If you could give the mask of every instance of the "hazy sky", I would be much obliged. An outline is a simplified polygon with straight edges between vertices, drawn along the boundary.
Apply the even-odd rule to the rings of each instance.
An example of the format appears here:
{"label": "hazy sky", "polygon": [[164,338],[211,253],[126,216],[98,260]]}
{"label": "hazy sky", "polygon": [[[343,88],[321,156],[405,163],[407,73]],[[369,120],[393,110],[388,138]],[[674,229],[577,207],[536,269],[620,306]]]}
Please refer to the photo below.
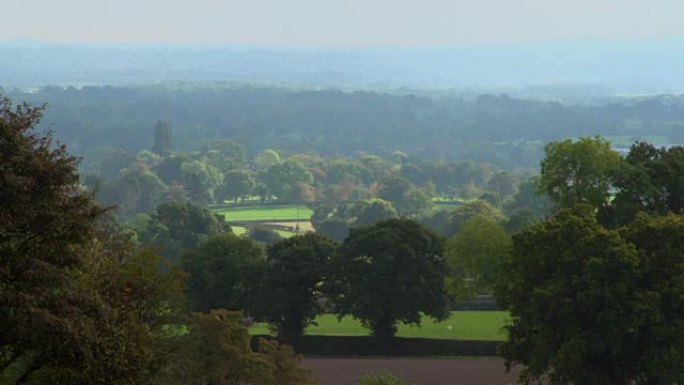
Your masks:
{"label": "hazy sky", "polygon": [[60,42],[127,42],[230,43],[299,46],[326,46],[449,45],[465,43],[499,43],[568,40],[641,39],[684,36],[684,0],[244,0],[0,0],[0,40],[29,39]]}

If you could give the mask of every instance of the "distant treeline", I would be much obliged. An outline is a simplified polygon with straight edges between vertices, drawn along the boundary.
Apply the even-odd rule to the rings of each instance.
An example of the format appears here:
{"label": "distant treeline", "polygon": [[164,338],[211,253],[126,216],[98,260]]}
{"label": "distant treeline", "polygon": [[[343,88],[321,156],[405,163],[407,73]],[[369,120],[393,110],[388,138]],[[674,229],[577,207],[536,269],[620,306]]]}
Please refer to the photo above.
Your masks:
{"label": "distant treeline", "polygon": [[511,169],[521,167],[536,168],[543,152],[543,144],[561,138],[600,135],[610,138],[617,137],[626,142],[659,136],[662,142],[680,142],[684,134],[684,97],[667,95],[592,105],[569,105],[560,103],[514,99],[505,95],[482,95],[471,101],[453,97],[432,97],[369,92],[345,92],[333,90],[303,90],[249,87],[234,88],[187,86],[150,86],[125,88],[103,87],[69,88],[47,87],[32,93],[8,92],[14,100],[49,105],[42,125],[55,128],[55,136],[81,156],[94,146],[108,145],[135,151],[151,146],[154,123],[160,119],[170,122],[178,150],[197,150],[211,139],[226,138],[244,144],[250,157],[267,148],[278,148],[287,152],[315,152],[325,156],[350,156],[368,153],[383,155],[399,150],[421,158],[448,161],[484,161]]}

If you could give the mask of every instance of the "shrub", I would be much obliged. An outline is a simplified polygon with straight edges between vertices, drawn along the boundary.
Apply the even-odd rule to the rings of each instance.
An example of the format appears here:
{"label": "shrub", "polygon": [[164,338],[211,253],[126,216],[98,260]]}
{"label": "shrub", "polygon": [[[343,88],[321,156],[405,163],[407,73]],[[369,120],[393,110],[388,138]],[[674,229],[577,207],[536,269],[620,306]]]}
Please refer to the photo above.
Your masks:
{"label": "shrub", "polygon": [[360,377],[358,381],[358,385],[409,385],[406,381],[395,376],[387,372],[388,373],[383,373],[367,374]]}

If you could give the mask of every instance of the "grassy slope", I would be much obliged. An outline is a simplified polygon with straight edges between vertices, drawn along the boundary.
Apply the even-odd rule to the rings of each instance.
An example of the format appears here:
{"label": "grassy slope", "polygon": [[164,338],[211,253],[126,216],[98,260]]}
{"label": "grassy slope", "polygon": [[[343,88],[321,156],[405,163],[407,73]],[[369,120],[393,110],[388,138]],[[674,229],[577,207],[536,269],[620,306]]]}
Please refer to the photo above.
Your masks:
{"label": "grassy slope", "polygon": [[[297,205],[281,205],[277,206],[271,205],[253,205],[251,206],[244,206],[225,208],[216,211],[218,213],[224,215],[227,221],[243,221],[266,220],[282,221],[283,220],[293,220],[297,219]],[[313,213],[311,209],[305,206],[299,206],[299,220],[308,220]]]}
{"label": "grassy slope", "polygon": [[[403,337],[412,337],[471,340],[505,340],[505,334],[502,329],[508,316],[508,312],[498,311],[454,311],[448,320],[437,323],[428,318],[424,318],[421,327],[400,325],[398,336]],[[344,317],[339,323],[335,315],[325,314],[317,318],[318,326],[310,326],[305,333],[312,335],[361,336],[369,334],[368,330],[363,327],[359,322],[350,317]],[[249,329],[251,334],[268,334],[268,327],[264,324],[258,324]]]}

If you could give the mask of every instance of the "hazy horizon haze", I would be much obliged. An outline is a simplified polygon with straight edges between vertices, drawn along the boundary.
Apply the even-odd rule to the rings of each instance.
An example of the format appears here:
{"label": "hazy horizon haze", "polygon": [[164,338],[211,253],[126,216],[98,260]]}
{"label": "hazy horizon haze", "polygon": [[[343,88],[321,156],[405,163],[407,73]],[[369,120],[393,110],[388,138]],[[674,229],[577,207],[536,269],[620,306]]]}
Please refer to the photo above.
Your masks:
{"label": "hazy horizon haze", "polygon": [[58,2],[43,0],[25,0],[4,4],[4,15],[0,24],[0,41],[26,40],[56,43],[146,43],[225,44],[329,48],[395,46],[444,46],[480,44],[508,44],[562,41],[614,40],[619,41],[675,38],[684,36],[680,15],[684,13],[684,2],[676,0],[592,0],[559,1],[555,0],[485,0],[475,1],[453,0],[394,1],[384,0],[366,1],[358,0],[336,1],[296,0],[285,2],[274,0],[228,1],[211,0],[179,1],[148,0],[144,1],[122,0],[115,2],[84,0],[66,0]]}

